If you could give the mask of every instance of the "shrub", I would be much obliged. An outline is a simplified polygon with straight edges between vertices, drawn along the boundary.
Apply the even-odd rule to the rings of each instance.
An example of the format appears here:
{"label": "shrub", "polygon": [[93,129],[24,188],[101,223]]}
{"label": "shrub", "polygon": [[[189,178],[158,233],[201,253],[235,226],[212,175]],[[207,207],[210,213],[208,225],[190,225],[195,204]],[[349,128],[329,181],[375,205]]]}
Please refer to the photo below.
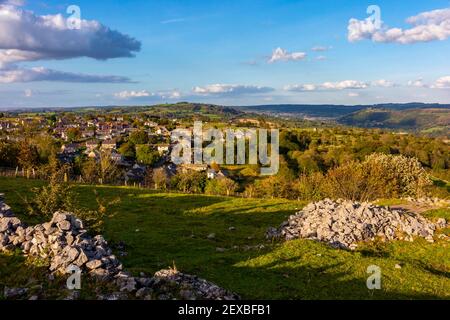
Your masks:
{"label": "shrub", "polygon": [[326,197],[326,194],[324,188],[325,183],[325,179],[322,173],[313,173],[309,175],[307,174],[302,174],[297,181],[293,183],[293,190],[295,194],[295,197],[299,200],[315,201],[320,200]]}
{"label": "shrub", "polygon": [[330,170],[326,175],[325,192],[329,197],[363,201],[374,200],[380,198],[393,198],[410,196],[413,197],[419,197],[423,195],[427,186],[431,185],[431,181],[426,172],[417,159],[398,155],[374,154],[367,156],[363,163],[353,162],[349,163]]}
{"label": "shrub", "polygon": [[229,196],[235,193],[238,187],[238,184],[231,179],[227,178],[222,178],[218,179],[214,179],[208,180],[206,184],[205,191],[206,194],[215,195],[225,195]]}
{"label": "shrub", "polygon": [[50,179],[49,184],[39,188],[32,189],[34,196],[32,200],[25,199],[28,209],[30,215],[38,215],[46,217],[50,217],[57,211],[65,211],[73,214],[84,221],[88,229],[96,233],[101,233],[104,223],[107,218],[111,218],[114,214],[110,212],[109,208],[121,201],[119,197],[109,202],[107,202],[100,198],[100,197],[95,189],[94,192],[98,208],[95,210],[90,210],[83,208],[76,207],[75,200],[76,194],[73,189],[73,186],[60,180],[60,172],[55,172]]}
{"label": "shrub", "polygon": [[417,158],[409,158],[401,155],[372,154],[367,157],[363,164],[364,169],[367,171],[367,174],[372,174],[380,178],[388,188],[388,190],[392,195],[401,196],[419,197],[424,195],[425,187],[432,185],[432,181],[420,163]]}

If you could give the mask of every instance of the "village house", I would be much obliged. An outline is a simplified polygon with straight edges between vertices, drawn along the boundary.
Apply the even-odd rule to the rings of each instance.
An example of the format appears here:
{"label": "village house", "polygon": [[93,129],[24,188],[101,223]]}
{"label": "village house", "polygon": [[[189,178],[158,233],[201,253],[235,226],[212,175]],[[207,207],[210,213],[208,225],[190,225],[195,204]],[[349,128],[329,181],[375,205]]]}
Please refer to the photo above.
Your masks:
{"label": "village house", "polygon": [[68,154],[72,154],[76,153],[79,147],[77,144],[72,143],[70,144],[64,144],[61,148],[61,153]]}
{"label": "village house", "polygon": [[221,170],[217,171],[213,169],[208,169],[207,172],[207,178],[212,180],[215,179],[225,178],[226,176],[226,174]]}
{"label": "village house", "polygon": [[104,150],[113,150],[117,148],[117,142],[115,140],[109,139],[111,140],[106,140],[102,142],[101,148]]}
{"label": "village house", "polygon": [[99,144],[100,143],[96,140],[88,140],[90,141],[86,141],[86,146],[87,150],[93,150],[97,148]]}
{"label": "village house", "polygon": [[155,147],[161,156],[162,155],[168,153],[170,149],[170,145],[168,144],[160,144],[152,146]]}
{"label": "village house", "polygon": [[184,173],[191,171],[199,172],[203,172],[207,171],[208,167],[206,164],[181,164],[179,167],[180,171]]}
{"label": "village house", "polygon": [[156,131],[156,134],[165,136],[170,135],[170,131],[166,128],[163,126],[159,126],[161,127],[157,127],[155,133]]}
{"label": "village house", "polygon": [[113,151],[111,154],[111,160],[117,163],[122,163],[124,161],[124,157],[116,151]]}
{"label": "village house", "polygon": [[86,130],[81,133],[82,138],[91,138],[95,136],[95,132],[92,130]]}
{"label": "village house", "polygon": [[155,122],[151,121],[147,121],[144,123],[144,127],[145,126],[152,128],[156,127],[159,125]]}

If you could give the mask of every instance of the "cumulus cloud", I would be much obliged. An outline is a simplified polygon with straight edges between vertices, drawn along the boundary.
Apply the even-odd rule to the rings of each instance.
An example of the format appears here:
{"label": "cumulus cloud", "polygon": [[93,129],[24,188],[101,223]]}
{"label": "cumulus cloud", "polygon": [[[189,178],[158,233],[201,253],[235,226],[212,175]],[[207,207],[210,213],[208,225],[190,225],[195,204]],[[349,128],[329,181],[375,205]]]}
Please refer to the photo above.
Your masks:
{"label": "cumulus cloud", "polygon": [[422,88],[426,88],[429,86],[423,82],[423,79],[419,78],[420,79],[412,80],[408,81],[407,85],[411,87]]}
{"label": "cumulus cloud", "polygon": [[289,85],[284,87],[284,90],[288,91],[297,92],[304,92],[322,90],[331,90],[333,91],[351,89],[364,89],[369,87],[369,84],[364,82],[353,80],[344,80],[346,81],[334,82],[325,82],[321,84],[315,85],[317,84],[305,84]]}
{"label": "cumulus cloud", "polygon": [[0,83],[30,82],[39,81],[54,81],[78,83],[122,83],[131,82],[129,78],[125,77],[115,76],[89,75],[85,74],[73,73],[54,70],[41,67],[36,67],[29,69],[14,68],[10,69],[0,69]]}
{"label": "cumulus cloud", "polygon": [[275,90],[269,87],[249,85],[224,84],[211,84],[203,87],[197,86],[193,88],[193,93],[201,95],[237,95],[250,94],[265,93],[270,92]]}
{"label": "cumulus cloud", "polygon": [[145,90],[129,91],[125,90],[125,91],[118,92],[114,94],[115,97],[119,99],[129,100],[132,99],[158,98],[161,99],[178,99],[182,97],[182,93],[180,91],[176,90],[171,90],[159,91],[155,93]]}
{"label": "cumulus cloud", "polygon": [[87,57],[102,60],[121,57],[132,57],[141,49],[141,43],[127,35],[111,29],[94,20],[80,20],[80,29],[72,29],[67,19],[60,14],[39,16],[30,11],[11,6],[1,6],[0,11],[0,50],[14,50],[10,56],[10,60],[14,57],[13,53],[19,54],[20,62],[26,54],[36,55],[36,59],[63,59],[81,57]]}
{"label": "cumulus cloud", "polygon": [[288,51],[278,47],[273,52],[269,60],[268,59],[268,63],[273,63],[282,61],[286,62],[287,61],[293,61],[304,60],[307,56],[308,55],[304,52],[295,52],[289,53]]}
{"label": "cumulus cloud", "polygon": [[398,86],[396,84],[390,81],[383,79],[379,79],[381,80],[372,81],[372,86],[378,87],[382,87],[387,88]]}
{"label": "cumulus cloud", "polygon": [[450,89],[450,76],[443,76],[445,77],[441,77],[435,81],[435,82],[432,86],[432,88],[441,89]]}
{"label": "cumulus cloud", "polygon": [[353,42],[368,39],[375,42],[408,44],[422,42],[426,42],[438,40],[445,40],[450,37],[450,8],[445,8],[421,13],[415,16],[410,17],[405,21],[412,26],[406,29],[398,28],[390,28],[382,23],[380,28],[370,17],[364,20],[360,20],[353,18],[349,20],[348,29],[348,41]]}
{"label": "cumulus cloud", "polygon": [[[2,82],[57,81],[82,82],[129,82],[128,78],[113,76],[100,76],[69,73],[42,68],[27,69],[19,68],[17,64],[23,62],[56,59],[67,59],[85,57],[101,60],[124,57],[132,57],[141,49],[141,43],[127,35],[111,29],[94,20],[80,20],[80,29],[73,29],[67,18],[61,15],[37,15],[31,11],[25,10],[12,5],[12,1],[3,1],[0,7],[0,78]],[[20,2],[14,1],[16,5]]]}
{"label": "cumulus cloud", "polygon": [[121,99],[141,98],[145,98],[149,97],[154,96],[154,94],[146,90],[142,90],[140,91],[122,91],[114,94],[115,97]]}
{"label": "cumulus cloud", "polygon": [[353,80],[344,80],[346,81],[336,82],[326,82],[322,84],[322,88],[330,90],[335,90],[354,89],[364,89],[368,87],[369,86],[367,83]]}
{"label": "cumulus cloud", "polygon": [[26,3],[25,2],[24,0],[0,0],[0,5],[7,5],[18,6],[22,6]]}
{"label": "cumulus cloud", "polygon": [[318,87],[316,85],[312,84],[298,84],[296,85],[288,85],[284,87],[284,91],[301,92],[313,91],[317,90]]}
{"label": "cumulus cloud", "polygon": [[178,90],[174,89],[176,90],[160,91],[156,94],[161,97],[163,99],[179,99],[182,97],[182,93]]}

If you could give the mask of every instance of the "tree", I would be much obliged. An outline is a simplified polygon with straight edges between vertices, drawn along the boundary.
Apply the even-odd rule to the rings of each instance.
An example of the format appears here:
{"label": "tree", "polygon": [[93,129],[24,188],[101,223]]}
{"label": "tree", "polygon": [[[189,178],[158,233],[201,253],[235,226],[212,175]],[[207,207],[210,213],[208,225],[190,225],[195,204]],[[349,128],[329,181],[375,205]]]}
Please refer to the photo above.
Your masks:
{"label": "tree", "polygon": [[152,181],[153,181],[156,190],[157,189],[166,190],[167,188],[168,177],[164,168],[158,168],[153,171]]}
{"label": "tree", "polygon": [[217,172],[221,171],[220,170],[220,165],[215,162],[212,162],[210,166],[211,168],[212,169],[216,171]]}
{"label": "tree", "polygon": [[120,174],[120,171],[118,167],[116,162],[112,159],[111,154],[111,150],[105,150],[100,153],[99,166],[99,175],[102,184],[105,183],[113,183],[117,182],[117,180]]}
{"label": "tree", "polygon": [[71,142],[79,140],[81,137],[81,132],[79,128],[69,128],[66,133],[67,137],[67,141]]}
{"label": "tree", "polygon": [[207,181],[205,189],[205,193],[213,195],[225,195],[229,196],[237,191],[238,187],[238,184],[231,179],[227,178],[221,178],[219,179],[211,179]]}
{"label": "tree", "polygon": [[142,130],[138,130],[133,132],[129,135],[129,142],[130,142],[135,145],[140,145],[147,144],[149,140],[148,134],[144,131]]}
{"label": "tree", "polygon": [[45,133],[43,134],[38,135],[32,139],[32,143],[36,146],[39,156],[41,163],[46,163],[48,162],[51,155],[56,153],[57,149],[56,142],[54,138],[48,134]]}
{"label": "tree", "polygon": [[234,181],[232,179],[226,178],[220,178],[222,179],[218,179],[219,183],[219,185],[223,186],[226,192],[226,195],[229,196],[237,191],[238,187],[238,184]]}
{"label": "tree", "polygon": [[172,177],[171,182],[172,187],[186,193],[203,193],[206,183],[206,174],[202,172],[189,171],[184,173],[183,172],[179,173]]}
{"label": "tree", "polygon": [[81,169],[83,180],[87,183],[94,184],[98,182],[99,177],[98,173],[99,169],[98,170],[98,165],[95,159],[88,159],[88,160],[84,162]]}
{"label": "tree", "polygon": [[158,162],[160,160],[160,156],[158,152],[148,145],[138,145],[136,148],[136,157],[137,161],[143,164],[151,166]]}
{"label": "tree", "polygon": [[20,147],[18,157],[18,165],[25,169],[30,169],[37,168],[40,162],[39,155],[37,148],[35,146],[24,140],[20,143]]}
{"label": "tree", "polygon": [[135,145],[130,142],[128,142],[123,144],[119,147],[118,151],[123,157],[132,159],[136,157],[136,150]]}
{"label": "tree", "polygon": [[18,163],[17,159],[20,151],[19,145],[17,143],[13,143],[5,141],[0,141],[0,166],[11,167],[16,167]]}

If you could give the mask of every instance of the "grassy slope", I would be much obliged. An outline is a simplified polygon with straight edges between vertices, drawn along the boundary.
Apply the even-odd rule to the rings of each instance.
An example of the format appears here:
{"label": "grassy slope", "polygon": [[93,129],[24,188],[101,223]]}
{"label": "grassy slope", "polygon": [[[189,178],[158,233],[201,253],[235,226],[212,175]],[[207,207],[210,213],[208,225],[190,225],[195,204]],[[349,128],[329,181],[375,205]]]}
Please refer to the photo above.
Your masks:
{"label": "grassy slope", "polygon": [[[114,209],[117,215],[106,223],[105,237],[111,242],[125,241],[128,255],[121,258],[126,268],[133,272],[152,272],[175,264],[180,271],[198,275],[240,294],[243,298],[296,299],[315,299],[432,298],[450,298],[450,251],[448,242],[441,241],[431,244],[419,239],[412,243],[400,242],[364,246],[355,252],[349,252],[333,249],[323,244],[307,240],[300,240],[279,244],[269,244],[264,239],[264,233],[268,226],[277,226],[304,204],[298,202],[281,200],[257,200],[189,195],[154,193],[147,190],[124,188],[99,187],[100,196],[110,199],[120,196],[121,202]],[[27,194],[31,186],[40,182],[15,179],[0,178],[0,192],[5,192],[7,202],[19,216],[24,212],[23,200],[17,194]],[[382,268],[382,290],[372,292],[366,288],[366,267],[375,264]],[[95,197],[90,186],[77,187],[80,205],[95,208]],[[0,283],[9,283],[16,280],[13,270],[5,270],[1,263],[8,257],[0,256]],[[433,212],[433,216],[450,216],[448,210]],[[254,246],[264,244],[262,249],[248,249],[244,246]],[[216,233],[216,238],[212,240],[206,239],[209,233]],[[226,248],[226,252],[217,252],[216,247]],[[396,269],[395,264],[402,264],[402,269]],[[234,231],[228,230],[231,226],[236,227]]]}

